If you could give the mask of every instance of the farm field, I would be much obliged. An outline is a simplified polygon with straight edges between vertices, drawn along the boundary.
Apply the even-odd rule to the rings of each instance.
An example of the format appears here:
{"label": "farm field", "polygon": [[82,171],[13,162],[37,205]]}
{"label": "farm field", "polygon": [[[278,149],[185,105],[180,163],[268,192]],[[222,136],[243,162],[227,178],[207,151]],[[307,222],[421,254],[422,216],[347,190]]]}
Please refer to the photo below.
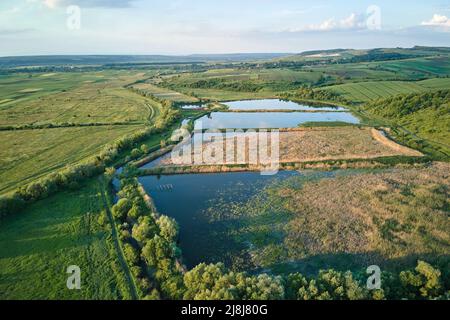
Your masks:
{"label": "farm field", "polygon": [[[122,87],[125,84],[134,79],[142,77],[142,73],[132,76],[124,74],[122,78],[106,80],[98,83],[83,83],[79,86],[70,90],[65,89],[54,94],[30,98],[24,101],[20,99],[4,104],[0,105],[0,126],[24,125],[28,124],[39,125],[53,123],[53,124],[72,123],[77,124],[84,123],[142,122],[148,121],[152,114],[145,105],[149,102],[145,98]],[[21,85],[26,87],[26,83]]]}
{"label": "farm field", "polygon": [[[102,299],[106,300],[131,299],[131,290],[119,261],[112,241],[110,227],[99,223],[100,214],[105,207],[101,194],[102,188],[96,179],[83,184],[79,190],[63,192],[34,204],[17,214],[4,219],[0,227],[0,299]],[[78,265],[82,271],[81,290],[66,290],[66,268],[72,265]]]}
{"label": "farm field", "polygon": [[50,173],[63,168],[68,165],[73,165],[99,152],[106,145],[117,139],[134,132],[143,126],[101,126],[99,127],[65,128],[43,129],[11,131],[0,131],[0,140],[2,147],[0,150],[0,165],[2,169],[0,173],[0,193],[4,193],[18,187],[30,182]]}
{"label": "farm field", "polygon": [[132,85],[132,88],[137,89],[147,94],[153,95],[157,98],[171,101],[175,102],[186,103],[194,103],[198,102],[198,99],[183,94],[172,90],[165,89],[149,83],[140,83]]}
{"label": "farm field", "polygon": [[329,90],[336,93],[353,102],[361,103],[389,97],[402,94],[421,93],[430,90],[437,90],[448,89],[450,86],[450,78],[444,78],[442,79],[433,79],[415,82],[395,81],[377,81],[367,82],[351,83],[321,88],[320,90]]}
{"label": "farm field", "polygon": [[350,82],[362,82],[383,80],[386,81],[417,81],[430,78],[445,77],[450,75],[450,70],[448,60],[450,56],[449,53],[427,57],[406,59],[402,60],[383,61],[336,64],[332,64],[323,66],[318,66],[306,67],[303,69],[315,72],[321,72],[333,77],[338,77],[340,81],[345,83]]}

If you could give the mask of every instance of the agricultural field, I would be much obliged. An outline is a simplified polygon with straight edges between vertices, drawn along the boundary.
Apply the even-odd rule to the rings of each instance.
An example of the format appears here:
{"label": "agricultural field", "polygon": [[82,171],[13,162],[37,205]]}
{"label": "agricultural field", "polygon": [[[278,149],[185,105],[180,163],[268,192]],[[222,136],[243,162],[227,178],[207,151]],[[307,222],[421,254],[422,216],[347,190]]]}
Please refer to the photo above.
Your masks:
{"label": "agricultural field", "polygon": [[[72,123],[77,124],[127,122],[145,122],[152,115],[146,106],[147,100],[143,97],[123,88],[124,85],[137,79],[141,79],[145,74],[139,73],[131,75],[125,73],[121,75],[110,75],[111,79],[99,74],[101,81],[95,82],[82,82],[73,88],[65,86],[63,90],[60,86],[58,78],[51,80],[47,77],[48,84],[44,83],[47,87],[47,94],[38,96],[38,91],[31,93],[30,97],[22,98],[23,92],[30,84],[25,81],[15,80],[21,84],[20,89],[17,85],[13,85],[14,90],[22,89],[19,98],[13,93],[9,94],[10,86],[5,84],[0,91],[6,97],[11,97],[12,101],[0,105],[0,126],[13,126],[30,124],[35,125]],[[51,88],[50,83],[57,84]],[[81,76],[75,76],[76,81]],[[65,76],[70,78],[70,74]]]}
{"label": "agricultural field", "polygon": [[321,88],[319,90],[328,90],[338,94],[348,100],[358,103],[362,103],[385,98],[397,95],[425,92],[431,90],[437,90],[448,89],[450,86],[450,78],[435,78],[437,79],[432,79],[414,82],[412,81],[377,81],[365,82],[351,83]]}
{"label": "agricultural field", "polygon": [[[66,191],[34,204],[19,214],[5,218],[2,222],[0,236],[0,298],[5,299],[97,299],[111,300],[132,298],[132,290],[117,254],[108,222],[100,216],[105,215],[106,205],[101,184],[96,179],[85,183],[78,190]],[[72,265],[78,265],[82,271],[81,290],[66,290],[66,269]]]}
{"label": "agricultural field", "polygon": [[35,180],[45,175],[63,168],[67,166],[76,164],[102,150],[104,146],[122,137],[131,134],[143,126],[108,126],[42,129],[9,131],[0,131],[0,140],[2,144],[0,151],[0,165],[2,169],[0,173],[0,193],[5,193]]}
{"label": "agricultural field", "polygon": [[157,86],[150,83],[138,83],[131,86],[133,88],[154,96],[157,98],[170,101],[182,103],[194,103],[198,102],[198,99],[183,94],[172,90],[162,88]]}

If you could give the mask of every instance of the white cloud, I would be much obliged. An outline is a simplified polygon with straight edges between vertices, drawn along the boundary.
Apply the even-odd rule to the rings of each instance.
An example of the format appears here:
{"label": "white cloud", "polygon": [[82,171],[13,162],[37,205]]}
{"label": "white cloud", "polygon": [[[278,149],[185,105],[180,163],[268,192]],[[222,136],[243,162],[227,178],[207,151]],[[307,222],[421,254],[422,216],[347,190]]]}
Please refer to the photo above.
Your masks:
{"label": "white cloud", "polygon": [[44,0],[43,3],[43,4],[49,8],[53,9],[53,8],[57,7],[60,2],[60,0]]}
{"label": "white cloud", "polygon": [[450,18],[447,17],[447,16],[436,14],[434,14],[431,20],[422,22],[422,25],[425,26],[445,27],[449,27],[450,29]]}
{"label": "white cloud", "polygon": [[27,3],[42,3],[46,7],[52,9],[59,7],[67,6],[72,5],[77,5],[81,7],[87,7],[91,8],[95,7],[108,8],[123,8],[130,7],[132,2],[137,0],[26,0]]}
{"label": "white cloud", "polygon": [[288,30],[291,32],[314,31],[325,31],[348,30],[358,30],[367,29],[366,19],[364,15],[352,13],[347,17],[343,19],[339,20],[332,18],[325,20],[318,24],[312,24],[304,27]]}

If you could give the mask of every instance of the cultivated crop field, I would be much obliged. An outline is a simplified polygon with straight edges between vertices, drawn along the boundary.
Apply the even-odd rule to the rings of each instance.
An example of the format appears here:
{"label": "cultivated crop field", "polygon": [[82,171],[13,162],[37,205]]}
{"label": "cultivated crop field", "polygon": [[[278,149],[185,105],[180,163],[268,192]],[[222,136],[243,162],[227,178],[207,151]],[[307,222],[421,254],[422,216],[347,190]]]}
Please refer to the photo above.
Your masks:
{"label": "cultivated crop field", "polygon": [[419,93],[427,91],[431,89],[436,90],[445,89],[449,88],[450,83],[450,79],[446,78],[441,79],[434,79],[415,82],[395,81],[377,81],[353,83],[344,84],[321,88],[321,90],[329,90],[338,94],[351,101],[362,103],[397,95],[404,94]]}
{"label": "cultivated crop field", "polygon": [[165,89],[149,83],[138,83],[133,85],[132,84],[132,88],[137,89],[141,91],[154,96],[160,99],[163,99],[175,102],[188,103],[194,103],[198,102],[198,99],[183,94],[172,90]]}

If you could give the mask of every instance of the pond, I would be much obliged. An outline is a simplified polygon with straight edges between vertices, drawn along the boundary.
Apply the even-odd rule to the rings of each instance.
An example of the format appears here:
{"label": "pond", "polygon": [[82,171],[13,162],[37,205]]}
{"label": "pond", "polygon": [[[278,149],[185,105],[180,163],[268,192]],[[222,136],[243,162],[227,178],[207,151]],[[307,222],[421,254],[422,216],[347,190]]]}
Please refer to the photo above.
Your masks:
{"label": "pond", "polygon": [[159,212],[174,218],[180,226],[180,246],[182,250],[184,263],[190,268],[202,262],[223,262],[230,266],[234,257],[247,248],[248,243],[239,241],[229,233],[239,225],[239,219],[217,219],[211,211],[211,208],[219,204],[223,204],[231,210],[232,206],[246,201],[259,192],[264,186],[300,174],[296,172],[283,171],[274,176],[264,176],[254,172],[202,174],[189,174],[165,176],[150,176],[140,177],[139,181],[150,196]]}
{"label": "pond", "polygon": [[270,129],[277,128],[293,128],[305,123],[312,122],[342,122],[356,124],[360,122],[358,118],[353,115],[349,112],[316,112],[312,113],[298,112],[242,112],[238,113],[230,112],[214,112],[195,121],[195,129],[239,129],[262,128]]}
{"label": "pond", "polygon": [[223,103],[229,106],[229,110],[287,110],[310,111],[345,111],[346,109],[341,107],[327,106],[313,106],[295,102],[291,101],[276,99],[264,99],[260,100],[246,100],[227,102]]}

